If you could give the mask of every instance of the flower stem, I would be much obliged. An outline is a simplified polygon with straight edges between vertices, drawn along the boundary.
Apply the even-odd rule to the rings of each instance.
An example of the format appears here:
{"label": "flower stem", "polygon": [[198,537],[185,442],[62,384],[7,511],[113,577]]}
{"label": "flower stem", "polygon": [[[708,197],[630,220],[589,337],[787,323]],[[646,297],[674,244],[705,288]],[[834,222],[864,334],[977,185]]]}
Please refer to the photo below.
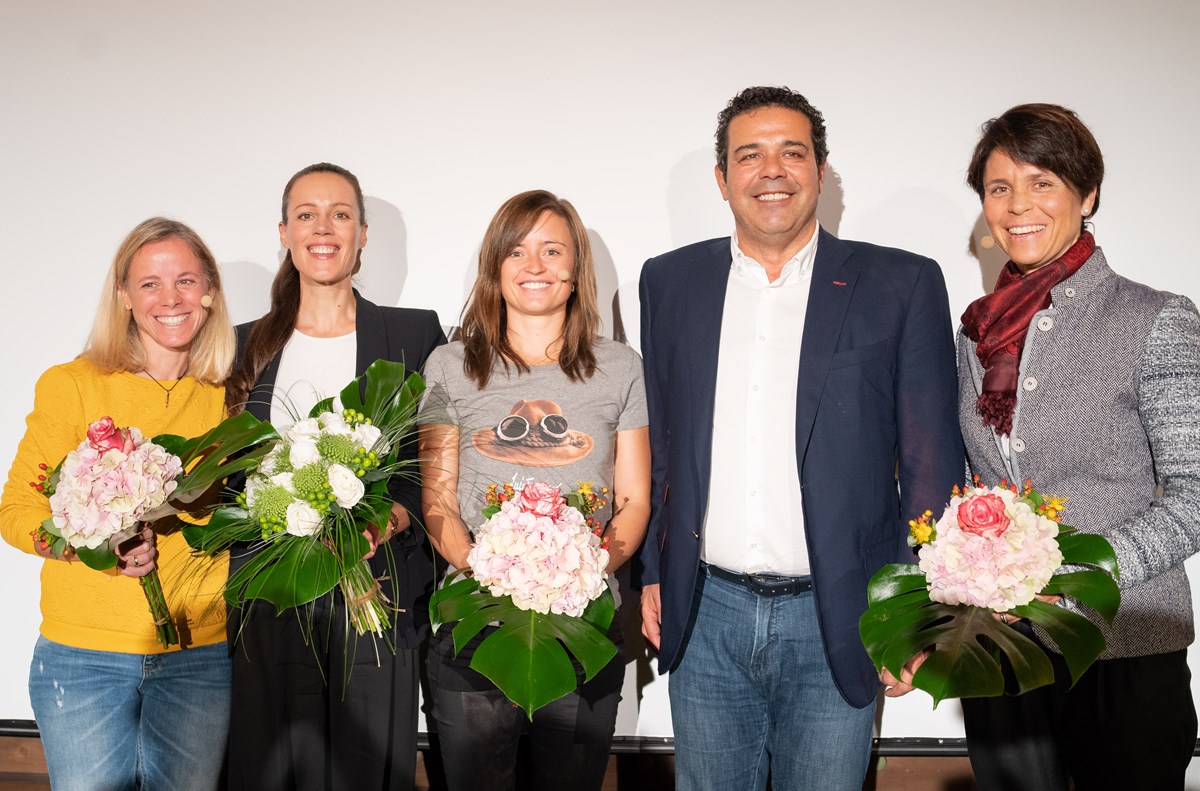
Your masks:
{"label": "flower stem", "polygon": [[353,566],[340,581],[349,620],[359,635],[373,633],[379,636],[390,626],[390,618],[386,608],[381,600],[382,593],[368,563],[364,561]]}
{"label": "flower stem", "polygon": [[167,605],[157,568],[139,579],[140,583],[149,605],[150,613],[155,623],[157,640],[166,648],[179,644],[178,633],[171,613]]}

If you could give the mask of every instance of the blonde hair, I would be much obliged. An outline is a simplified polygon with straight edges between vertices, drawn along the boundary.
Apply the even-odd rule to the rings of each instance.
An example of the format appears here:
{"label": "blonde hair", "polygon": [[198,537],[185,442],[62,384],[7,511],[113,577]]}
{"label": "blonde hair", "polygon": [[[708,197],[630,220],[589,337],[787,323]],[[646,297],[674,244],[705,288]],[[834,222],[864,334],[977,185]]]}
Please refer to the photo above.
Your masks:
{"label": "blonde hair", "polygon": [[106,279],[91,334],[82,355],[101,371],[140,371],[146,366],[146,355],[130,310],[125,309],[120,290],[128,285],[129,273],[135,254],[147,244],[174,238],[184,242],[197,258],[212,289],[212,303],[205,321],[192,341],[187,372],[195,379],[205,384],[220,385],[229,373],[235,354],[236,340],[223,293],[220,276],[213,254],[196,232],[181,222],[161,217],[153,217],[142,222],[129,233],[120,245]]}

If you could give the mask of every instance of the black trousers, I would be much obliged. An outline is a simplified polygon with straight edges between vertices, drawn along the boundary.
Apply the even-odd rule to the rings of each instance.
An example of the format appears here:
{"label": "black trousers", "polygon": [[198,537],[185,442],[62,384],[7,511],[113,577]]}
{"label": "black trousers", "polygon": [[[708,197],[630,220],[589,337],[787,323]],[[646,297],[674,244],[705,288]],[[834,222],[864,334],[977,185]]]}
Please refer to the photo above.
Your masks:
{"label": "black trousers", "polygon": [[418,670],[417,650],[399,647],[394,656],[381,639],[376,647],[371,637],[358,637],[345,621],[345,609],[339,593],[332,593],[305,607],[276,614],[273,605],[257,602],[242,614],[240,632],[233,647],[232,708],[228,760],[228,790],[233,791],[410,791],[415,784]]}
{"label": "black trousers", "polygon": [[528,736],[532,768],[528,786],[537,791],[600,791],[607,766],[624,676],[624,661],[617,618],[608,636],[618,643],[618,653],[609,664],[574,692],[535,711],[532,722],[487,679],[468,667],[475,646],[488,632],[478,636],[455,658],[450,626],[444,626],[431,638],[428,662],[432,710],[449,791],[512,791],[518,787],[517,760],[521,736]]}
{"label": "black trousers", "polygon": [[1067,791],[1069,778],[1077,791],[1180,790],[1196,744],[1197,716],[1191,692],[1187,654],[1186,650],[1166,654],[1098,661],[1090,667],[1072,690],[1064,661],[1055,654],[1056,683],[1021,695],[963,700],[967,743],[978,788],[984,791]]}

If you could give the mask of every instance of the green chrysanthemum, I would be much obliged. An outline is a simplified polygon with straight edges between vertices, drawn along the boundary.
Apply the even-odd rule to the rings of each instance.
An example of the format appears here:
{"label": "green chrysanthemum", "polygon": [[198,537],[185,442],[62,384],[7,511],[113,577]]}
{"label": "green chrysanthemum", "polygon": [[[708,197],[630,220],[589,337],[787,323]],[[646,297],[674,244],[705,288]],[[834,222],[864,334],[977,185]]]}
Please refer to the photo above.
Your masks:
{"label": "green chrysanthemum", "polygon": [[357,449],[352,438],[348,436],[326,434],[321,436],[317,442],[317,447],[322,456],[335,463],[347,464],[355,457]]}
{"label": "green chrysanthemum", "polygon": [[310,500],[316,495],[323,496],[329,488],[326,465],[320,462],[314,462],[294,472],[292,481],[298,497],[303,500]]}
{"label": "green chrysanthemum", "polygon": [[294,501],[293,496],[281,486],[270,485],[258,491],[252,511],[252,515],[261,522],[264,519],[271,523],[286,522],[287,507]]}
{"label": "green chrysanthemum", "polygon": [[271,474],[276,474],[288,472],[292,472],[293,470],[290,460],[290,445],[286,443],[282,443],[280,450],[277,455],[274,468]]}

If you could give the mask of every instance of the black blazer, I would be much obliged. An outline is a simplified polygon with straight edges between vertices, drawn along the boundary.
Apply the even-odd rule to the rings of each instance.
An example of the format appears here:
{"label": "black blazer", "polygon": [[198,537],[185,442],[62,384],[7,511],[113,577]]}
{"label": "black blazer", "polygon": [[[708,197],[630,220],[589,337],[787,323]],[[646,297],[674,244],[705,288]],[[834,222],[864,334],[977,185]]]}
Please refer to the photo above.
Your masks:
{"label": "black blazer", "polygon": [[[778,429],[794,432],[815,601],[827,660],[842,696],[854,707],[869,705],[879,688],[875,670],[859,639],[857,621],[865,607],[869,577],[886,563],[915,559],[906,545],[907,521],[928,508],[938,510],[964,476],[963,450],[957,417],[956,371],[947,296],[941,271],[935,261],[902,251],[841,240],[822,230],[815,258],[800,355],[795,423]],[[711,458],[713,414],[723,306],[732,258],[729,237],[691,245],[648,261],[641,274],[641,344],[645,367],[652,450],[652,513],[641,555],[644,584],[660,583],[662,614],[659,672],[675,668],[686,646],[710,483],[723,460]]]}
{"label": "black blazer", "polygon": [[[431,549],[422,527],[421,488],[415,469],[417,453],[415,431],[401,448],[400,457],[413,461],[411,474],[395,476],[389,484],[390,495],[410,514],[411,527],[391,539],[390,546],[395,565],[396,581],[392,594],[395,605],[406,610],[394,617],[396,647],[415,647],[419,641],[419,633],[428,622],[427,598],[433,587],[434,572]],[[379,306],[365,299],[355,290],[357,347],[355,375],[361,376],[370,364],[379,359],[404,363],[409,370],[421,371],[432,349],[447,342],[435,311]],[[245,409],[261,420],[269,421],[271,401],[281,357],[278,353],[268,364],[249,396]],[[237,326],[237,356],[240,361],[255,321]],[[389,574],[387,552],[380,551],[369,561],[377,578]],[[231,560],[231,572],[245,563],[245,552],[235,552]],[[236,615],[230,612],[230,636],[236,635]]]}

